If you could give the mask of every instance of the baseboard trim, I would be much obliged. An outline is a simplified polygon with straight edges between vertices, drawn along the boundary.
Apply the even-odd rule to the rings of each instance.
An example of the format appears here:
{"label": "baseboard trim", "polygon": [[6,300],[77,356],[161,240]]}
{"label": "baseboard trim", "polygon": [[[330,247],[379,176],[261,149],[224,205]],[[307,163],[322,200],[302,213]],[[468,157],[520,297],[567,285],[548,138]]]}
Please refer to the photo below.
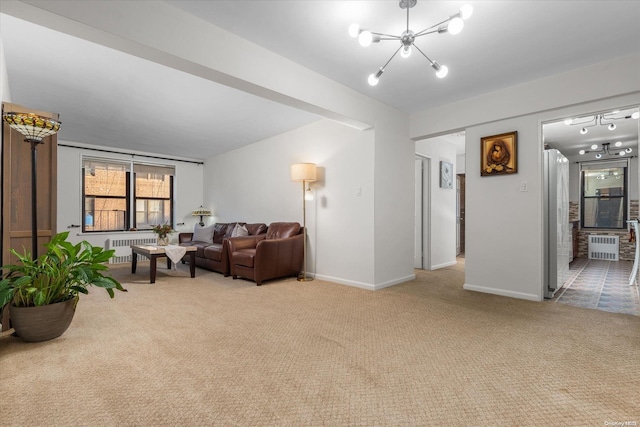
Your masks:
{"label": "baseboard trim", "polygon": [[447,267],[452,266],[457,264],[457,261],[453,260],[455,261],[439,264],[435,265],[431,267],[431,270],[434,270]]}
{"label": "baseboard trim", "polygon": [[400,278],[395,279],[379,284],[374,285],[374,289],[377,290],[389,287],[416,279],[416,275],[414,274],[410,274],[410,275]]}
{"label": "baseboard trim", "polygon": [[379,284],[372,284],[363,282],[348,280],[330,276],[315,274],[314,276],[316,279],[323,280],[343,285],[355,287],[362,289],[371,290],[377,290],[392,286],[409,281],[414,280],[417,276],[413,274],[400,278],[389,281]]}
{"label": "baseboard trim", "polygon": [[512,291],[473,285],[465,283],[463,286],[463,289],[468,290],[485,293],[508,297],[538,302],[543,301],[538,295]]}

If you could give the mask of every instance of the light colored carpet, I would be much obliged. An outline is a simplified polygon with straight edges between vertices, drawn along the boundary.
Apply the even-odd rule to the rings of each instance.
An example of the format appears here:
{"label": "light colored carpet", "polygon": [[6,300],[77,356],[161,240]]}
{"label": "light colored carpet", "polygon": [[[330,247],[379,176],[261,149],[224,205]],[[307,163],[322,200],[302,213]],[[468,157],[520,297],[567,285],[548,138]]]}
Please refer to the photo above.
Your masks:
{"label": "light colored carpet", "polygon": [[82,298],[69,331],[50,342],[28,344],[13,336],[0,339],[0,424],[4,426],[194,426],[430,426],[434,425],[513,426],[602,426],[612,422],[640,421],[640,318],[546,302],[536,303],[462,290],[465,274],[460,266],[429,272],[417,271],[418,280],[373,292],[320,281],[301,283],[293,279],[267,282],[262,286],[198,269],[196,279],[190,279],[185,265],[177,271],[160,270],[156,284],[148,284],[148,263],[141,263],[134,277],[126,264],[111,269],[129,290],[112,300],[99,288]]}

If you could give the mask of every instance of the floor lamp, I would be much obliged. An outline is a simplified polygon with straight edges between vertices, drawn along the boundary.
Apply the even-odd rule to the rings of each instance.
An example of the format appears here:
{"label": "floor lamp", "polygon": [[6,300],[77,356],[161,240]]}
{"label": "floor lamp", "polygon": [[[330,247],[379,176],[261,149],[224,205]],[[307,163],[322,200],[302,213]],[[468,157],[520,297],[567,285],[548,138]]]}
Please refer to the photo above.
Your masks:
{"label": "floor lamp", "polygon": [[37,145],[42,143],[43,138],[53,135],[59,131],[61,124],[59,121],[30,113],[19,113],[9,112],[3,114],[3,120],[13,129],[17,130],[25,137],[24,141],[30,143],[31,147],[31,180],[32,192],[31,196],[32,236],[32,260],[37,259],[37,196],[36,192],[37,188],[37,162],[36,151]]}
{"label": "floor lamp", "polygon": [[303,232],[304,236],[303,251],[303,268],[302,275],[298,277],[297,281],[312,281],[313,279],[306,276],[306,254],[307,238],[306,215],[306,199],[305,194],[307,190],[306,186],[308,182],[316,181],[316,165],[313,163],[300,163],[291,165],[291,181],[302,182],[302,193],[303,215]]}

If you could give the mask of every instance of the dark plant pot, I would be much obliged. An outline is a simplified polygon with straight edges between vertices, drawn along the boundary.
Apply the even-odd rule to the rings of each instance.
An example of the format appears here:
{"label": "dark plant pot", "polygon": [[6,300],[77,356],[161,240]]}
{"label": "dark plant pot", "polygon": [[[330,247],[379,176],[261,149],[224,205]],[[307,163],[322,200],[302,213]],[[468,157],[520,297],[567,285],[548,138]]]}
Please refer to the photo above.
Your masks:
{"label": "dark plant pot", "polygon": [[73,318],[78,297],[69,300],[48,305],[33,307],[22,307],[10,306],[10,317],[11,325],[15,330],[15,334],[25,341],[30,342],[36,342],[49,340],[57,337],[63,334],[69,326]]}

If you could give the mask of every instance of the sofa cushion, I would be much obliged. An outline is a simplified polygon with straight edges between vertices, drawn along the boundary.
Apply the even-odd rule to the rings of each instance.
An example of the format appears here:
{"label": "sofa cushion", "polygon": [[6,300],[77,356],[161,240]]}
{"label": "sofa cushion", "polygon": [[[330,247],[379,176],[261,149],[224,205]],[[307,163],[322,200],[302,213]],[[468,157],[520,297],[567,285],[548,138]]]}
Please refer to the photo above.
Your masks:
{"label": "sofa cushion", "polygon": [[299,223],[295,222],[278,222],[276,223],[271,223],[268,228],[267,232],[266,239],[277,239],[291,237],[299,234],[301,228]]}
{"label": "sofa cushion", "polygon": [[253,268],[256,251],[255,249],[241,249],[241,250],[234,252],[232,257],[234,265],[245,266],[243,267]]}
{"label": "sofa cushion", "polygon": [[196,257],[204,258],[204,249],[210,245],[209,243],[201,242],[187,242],[185,243],[181,243],[180,246],[195,246],[196,248]]}
{"label": "sofa cushion", "polygon": [[223,245],[221,244],[211,244],[204,248],[203,254],[204,258],[210,259],[216,261],[221,261],[222,259]]}
{"label": "sofa cushion", "polygon": [[221,244],[223,241],[227,232],[228,227],[232,224],[226,223],[216,223],[214,229],[213,239],[213,243],[217,243]]}
{"label": "sofa cushion", "polygon": [[197,223],[194,227],[194,233],[193,231],[192,241],[196,241],[208,243],[213,243],[213,239],[214,225],[206,226],[201,226]]}
{"label": "sofa cushion", "polygon": [[253,224],[247,224],[244,226],[248,229],[249,235],[256,235],[263,234],[267,231],[267,227],[266,224],[262,223],[257,223]]}
{"label": "sofa cushion", "polygon": [[239,237],[248,236],[249,234],[248,230],[247,230],[246,226],[240,224],[236,224],[232,232],[231,237]]}

